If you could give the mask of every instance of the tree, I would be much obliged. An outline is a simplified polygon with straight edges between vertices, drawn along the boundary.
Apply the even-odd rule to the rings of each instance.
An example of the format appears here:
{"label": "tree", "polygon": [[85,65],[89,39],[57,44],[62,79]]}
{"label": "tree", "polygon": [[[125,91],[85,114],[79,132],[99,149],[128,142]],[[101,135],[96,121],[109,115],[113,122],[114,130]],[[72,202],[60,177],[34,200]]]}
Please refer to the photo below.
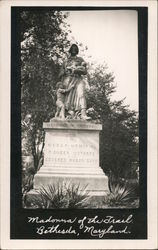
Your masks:
{"label": "tree", "polygon": [[55,115],[55,88],[60,64],[61,64],[65,54],[64,48],[69,46],[69,42],[67,38],[69,32],[69,26],[67,26],[65,21],[68,16],[59,11],[28,10],[30,11],[21,11],[21,85],[21,94],[22,116],[22,125],[23,149],[33,155],[35,172],[38,170],[43,151],[44,143],[44,133],[42,127],[43,121],[46,121]]}
{"label": "tree", "polygon": [[126,178],[132,176],[134,170],[138,163],[138,120],[136,111],[131,111],[128,107],[123,104],[124,100],[116,101],[111,102],[111,95],[116,89],[114,83],[114,77],[112,73],[107,73],[107,66],[100,65],[90,74],[89,78],[91,89],[87,94],[87,100],[89,108],[88,111],[89,115],[91,115],[93,119],[99,119],[103,126],[103,129],[100,135],[100,164],[104,171],[104,172],[109,175],[111,171],[117,180],[119,177]]}

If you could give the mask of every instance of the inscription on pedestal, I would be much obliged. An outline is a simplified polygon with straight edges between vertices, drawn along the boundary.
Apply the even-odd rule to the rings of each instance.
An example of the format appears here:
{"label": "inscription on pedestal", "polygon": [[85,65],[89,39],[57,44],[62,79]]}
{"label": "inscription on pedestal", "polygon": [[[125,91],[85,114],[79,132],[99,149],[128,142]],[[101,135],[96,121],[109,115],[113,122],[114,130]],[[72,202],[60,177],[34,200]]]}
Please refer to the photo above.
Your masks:
{"label": "inscription on pedestal", "polygon": [[99,165],[98,144],[98,140],[97,131],[95,134],[93,131],[93,138],[91,138],[89,133],[84,132],[79,134],[75,130],[72,134],[63,132],[62,137],[60,136],[61,132],[52,133],[48,132],[46,136],[44,152],[45,156],[44,161],[44,165],[64,165],[68,164],[69,165],[73,164],[74,165],[83,165],[81,166],[88,165]]}

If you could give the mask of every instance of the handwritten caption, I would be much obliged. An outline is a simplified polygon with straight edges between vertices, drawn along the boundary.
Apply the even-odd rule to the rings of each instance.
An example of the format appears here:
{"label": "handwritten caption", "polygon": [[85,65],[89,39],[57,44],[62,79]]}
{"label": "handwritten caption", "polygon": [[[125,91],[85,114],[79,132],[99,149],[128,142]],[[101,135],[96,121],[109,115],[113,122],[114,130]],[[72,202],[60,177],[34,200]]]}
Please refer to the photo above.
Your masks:
{"label": "handwritten caption", "polygon": [[76,217],[72,218],[65,219],[61,218],[53,218],[51,215],[48,219],[43,219],[39,217],[28,217],[28,223],[37,225],[36,226],[36,234],[41,235],[51,234],[70,235],[76,235],[78,238],[82,233],[87,234],[91,236],[92,237],[103,238],[105,235],[110,234],[130,234],[131,232],[130,230],[131,226],[130,226],[133,222],[133,215],[131,214],[124,218],[116,218],[113,216],[105,216],[105,218],[101,218],[98,216],[89,217],[85,216],[81,218]]}

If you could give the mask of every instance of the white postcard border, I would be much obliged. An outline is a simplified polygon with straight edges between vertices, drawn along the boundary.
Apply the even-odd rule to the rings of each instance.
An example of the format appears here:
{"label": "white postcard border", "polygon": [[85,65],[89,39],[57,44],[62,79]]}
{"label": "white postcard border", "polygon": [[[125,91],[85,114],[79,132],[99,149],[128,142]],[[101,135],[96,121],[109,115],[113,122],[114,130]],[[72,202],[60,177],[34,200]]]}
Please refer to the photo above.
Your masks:
{"label": "white postcard border", "polygon": [[[1,141],[0,148],[1,153],[0,157],[1,173],[1,248],[4,249],[156,249],[157,233],[157,56],[157,0],[145,1],[125,1],[74,1],[39,1],[4,1],[6,0],[0,2],[0,30],[1,34],[0,47],[0,83],[0,110],[1,114],[0,131],[0,137]],[[149,20],[148,23],[149,27],[148,34],[148,165],[147,169],[148,185],[148,240],[10,240],[10,93],[11,89],[10,84],[10,77],[11,53],[10,49],[11,33],[11,6],[67,6],[72,6],[120,6],[141,6],[148,7]]]}

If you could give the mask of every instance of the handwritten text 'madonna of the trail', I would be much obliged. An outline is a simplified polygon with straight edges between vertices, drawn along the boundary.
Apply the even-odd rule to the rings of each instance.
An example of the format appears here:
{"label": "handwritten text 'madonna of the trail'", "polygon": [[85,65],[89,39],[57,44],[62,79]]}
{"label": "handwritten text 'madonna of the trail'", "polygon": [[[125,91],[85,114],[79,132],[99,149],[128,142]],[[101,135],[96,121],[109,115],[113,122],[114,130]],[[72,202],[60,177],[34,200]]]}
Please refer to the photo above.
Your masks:
{"label": "handwritten text 'madonna of the trail'", "polygon": [[108,224],[128,224],[132,223],[133,218],[132,220],[133,215],[132,214],[128,216],[129,217],[119,219],[114,217],[115,216],[107,216],[104,218],[100,218],[97,216],[92,217],[88,217],[84,216],[82,219],[78,219],[77,217],[67,219],[59,218],[53,218],[51,215],[49,218],[45,219],[43,219],[39,217],[28,217],[28,223],[35,223],[39,224],[46,223],[61,223],[72,224],[76,222],[77,221],[81,226],[81,227],[85,224],[83,223],[94,224],[103,224],[101,223]]}

